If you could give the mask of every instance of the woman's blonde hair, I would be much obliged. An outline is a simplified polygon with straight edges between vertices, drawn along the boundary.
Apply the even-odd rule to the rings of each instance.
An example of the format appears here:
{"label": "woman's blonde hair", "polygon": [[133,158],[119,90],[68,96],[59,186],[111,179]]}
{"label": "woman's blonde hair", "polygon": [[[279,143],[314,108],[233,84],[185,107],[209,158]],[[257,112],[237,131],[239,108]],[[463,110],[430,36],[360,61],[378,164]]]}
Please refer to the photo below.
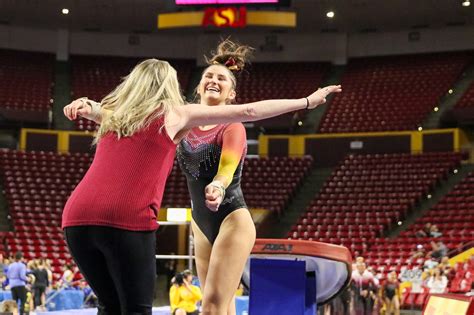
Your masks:
{"label": "woman's blonde hair", "polygon": [[184,100],[180,90],[176,71],[168,62],[155,59],[147,59],[136,66],[129,75],[124,78],[122,83],[103,99],[101,103],[102,107],[113,112],[104,118],[98,131],[94,142],[97,143],[106,134],[110,132],[115,132],[119,138],[132,136],[136,132],[147,127],[156,119],[164,115],[166,116],[173,106],[184,105]]}
{"label": "woman's blonde hair", "polygon": [[12,313],[16,310],[18,309],[18,305],[16,301],[12,300],[4,300],[4,301],[0,303],[0,312],[5,313]]}

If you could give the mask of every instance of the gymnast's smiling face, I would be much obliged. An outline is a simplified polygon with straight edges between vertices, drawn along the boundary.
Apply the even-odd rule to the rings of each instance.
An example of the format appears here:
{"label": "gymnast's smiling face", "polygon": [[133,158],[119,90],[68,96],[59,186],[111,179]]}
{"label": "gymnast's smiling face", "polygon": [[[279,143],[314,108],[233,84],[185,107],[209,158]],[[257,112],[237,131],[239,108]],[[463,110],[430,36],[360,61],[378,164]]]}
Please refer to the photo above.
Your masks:
{"label": "gymnast's smiling face", "polygon": [[231,72],[224,65],[211,65],[203,73],[197,92],[199,95],[201,100],[201,104],[213,106],[218,105],[223,105],[231,103],[235,98],[236,94],[235,89],[235,78]]}

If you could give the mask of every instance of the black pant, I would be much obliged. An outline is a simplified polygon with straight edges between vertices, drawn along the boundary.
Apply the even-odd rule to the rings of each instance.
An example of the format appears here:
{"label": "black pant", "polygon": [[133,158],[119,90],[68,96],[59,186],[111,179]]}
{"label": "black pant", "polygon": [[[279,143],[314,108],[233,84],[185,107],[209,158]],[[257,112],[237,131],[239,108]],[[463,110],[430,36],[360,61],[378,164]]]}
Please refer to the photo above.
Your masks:
{"label": "black pant", "polygon": [[41,298],[43,294],[44,294],[46,290],[46,286],[35,286],[33,287],[34,305],[36,307],[42,305]]}
{"label": "black pant", "polygon": [[81,272],[97,296],[99,303],[99,315],[115,315],[124,314],[129,315],[152,314],[152,307],[156,272],[155,253],[156,236],[154,231],[138,232],[100,226],[79,226],[65,228],[65,237],[70,251]]}
{"label": "black pant", "polygon": [[27,295],[26,287],[24,286],[18,286],[11,288],[12,298],[12,299],[17,302],[20,300],[20,315],[22,315],[26,312],[24,312]]}

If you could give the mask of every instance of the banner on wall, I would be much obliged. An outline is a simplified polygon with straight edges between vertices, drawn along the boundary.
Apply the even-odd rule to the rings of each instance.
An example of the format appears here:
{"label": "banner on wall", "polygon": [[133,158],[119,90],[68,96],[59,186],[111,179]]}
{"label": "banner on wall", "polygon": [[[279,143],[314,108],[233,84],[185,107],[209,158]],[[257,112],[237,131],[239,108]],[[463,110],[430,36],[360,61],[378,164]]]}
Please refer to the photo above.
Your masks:
{"label": "banner on wall", "polygon": [[167,13],[158,14],[157,21],[157,25],[158,29],[165,29],[189,27],[222,27],[241,28],[249,26],[266,26],[292,28],[296,27],[297,17],[296,12],[282,11],[266,11],[260,10],[256,11],[247,9],[245,6],[240,7],[213,7],[207,8],[203,11],[195,11]]}

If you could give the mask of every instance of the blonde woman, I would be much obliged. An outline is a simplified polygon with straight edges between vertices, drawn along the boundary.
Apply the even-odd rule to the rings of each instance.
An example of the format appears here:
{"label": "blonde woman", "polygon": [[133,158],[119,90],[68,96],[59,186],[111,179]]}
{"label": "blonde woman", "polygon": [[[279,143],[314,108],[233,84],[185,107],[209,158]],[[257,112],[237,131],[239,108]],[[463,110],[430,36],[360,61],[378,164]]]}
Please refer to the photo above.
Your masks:
{"label": "blonde woman", "polygon": [[305,98],[289,100],[270,100],[240,105],[219,106],[191,105],[185,106],[179,89],[176,72],[167,62],[150,58],[137,65],[118,87],[102,100],[100,109],[96,104],[85,99],[76,100],[64,108],[65,115],[70,119],[76,119],[78,115],[102,123],[96,135],[97,150],[92,165],[67,202],[64,211],[62,224],[69,249],[80,270],[98,297],[99,303],[99,314],[151,314],[155,273],[155,232],[157,228],[156,215],[160,205],[167,177],[172,167],[177,145],[190,129],[199,126],[246,121],[254,121],[305,108],[312,109],[324,102],[328,94],[341,91],[340,86],[330,86],[319,90]]}

